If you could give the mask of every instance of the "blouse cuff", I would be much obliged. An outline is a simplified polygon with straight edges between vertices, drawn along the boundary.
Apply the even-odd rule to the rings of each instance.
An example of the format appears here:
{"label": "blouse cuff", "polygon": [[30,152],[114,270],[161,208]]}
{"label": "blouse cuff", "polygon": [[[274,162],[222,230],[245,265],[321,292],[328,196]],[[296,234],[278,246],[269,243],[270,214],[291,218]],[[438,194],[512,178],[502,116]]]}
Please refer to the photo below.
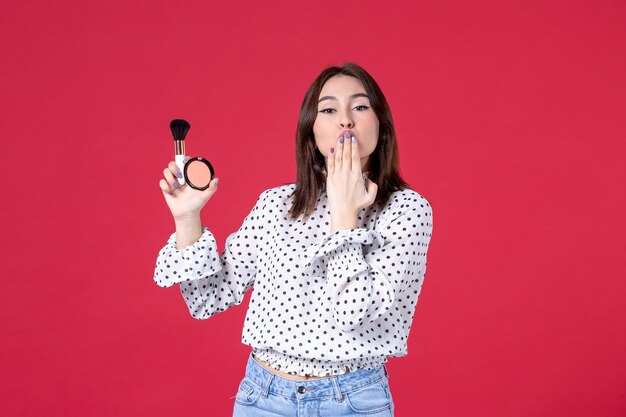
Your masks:
{"label": "blouse cuff", "polygon": [[166,244],[159,252],[156,265],[154,279],[158,286],[166,288],[178,283],[210,276],[214,274],[222,269],[220,257],[217,247],[215,238],[208,228],[203,226],[202,228],[203,232],[199,239],[193,244],[181,249],[176,249],[176,233],[173,233],[168,239]]}
{"label": "blouse cuff", "polygon": [[[311,273],[317,270],[323,270],[322,265],[323,259],[330,254],[334,255],[336,250],[343,247],[354,249],[355,246],[359,246],[362,254],[364,244],[367,248],[367,252],[381,248],[384,244],[384,237],[377,231],[372,229],[362,228],[356,228],[354,229],[347,229],[339,230],[317,243],[306,248],[300,256],[303,267],[306,272]],[[347,254],[354,251],[348,250],[342,251]]]}

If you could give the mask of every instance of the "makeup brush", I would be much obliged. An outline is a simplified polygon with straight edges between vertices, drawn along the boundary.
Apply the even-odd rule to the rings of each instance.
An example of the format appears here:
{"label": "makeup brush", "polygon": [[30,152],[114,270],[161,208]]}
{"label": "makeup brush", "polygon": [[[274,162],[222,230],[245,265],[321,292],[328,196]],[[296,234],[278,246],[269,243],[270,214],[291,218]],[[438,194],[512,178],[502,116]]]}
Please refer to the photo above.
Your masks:
{"label": "makeup brush", "polygon": [[[191,125],[186,121],[182,119],[175,119],[170,122],[170,128],[174,138],[175,146],[175,161],[181,173],[182,173],[184,168],[185,150],[184,141],[187,133]],[[178,178],[178,183],[181,185],[185,184],[185,178]]]}

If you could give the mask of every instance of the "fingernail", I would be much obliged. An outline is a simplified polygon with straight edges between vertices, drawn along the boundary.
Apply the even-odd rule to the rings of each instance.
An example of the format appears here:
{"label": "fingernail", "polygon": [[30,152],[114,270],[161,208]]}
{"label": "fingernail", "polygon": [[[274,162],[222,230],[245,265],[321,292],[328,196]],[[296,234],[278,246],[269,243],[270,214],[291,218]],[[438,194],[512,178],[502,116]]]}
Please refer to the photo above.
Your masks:
{"label": "fingernail", "polygon": [[219,182],[219,178],[216,178],[215,181],[215,185],[217,186]]}
{"label": "fingernail", "polygon": [[350,136],[349,132],[346,132],[345,134],[345,138],[348,139]]}
{"label": "fingernail", "polygon": [[330,149],[330,153],[334,153],[334,147],[331,147]]}
{"label": "fingernail", "polygon": [[179,171],[177,171],[176,174],[177,177],[182,179],[183,178],[183,174]]}
{"label": "fingernail", "polygon": [[171,191],[166,192],[171,196],[173,196],[173,192]]}
{"label": "fingernail", "polygon": [[352,143],[356,143],[356,137],[352,136],[352,140],[351,138],[352,142]]}
{"label": "fingernail", "polygon": [[344,137],[342,136],[339,140],[340,143],[343,143],[344,141]]}
{"label": "fingernail", "polygon": [[174,182],[173,187],[174,189],[178,189],[179,188],[179,184],[176,182]]}

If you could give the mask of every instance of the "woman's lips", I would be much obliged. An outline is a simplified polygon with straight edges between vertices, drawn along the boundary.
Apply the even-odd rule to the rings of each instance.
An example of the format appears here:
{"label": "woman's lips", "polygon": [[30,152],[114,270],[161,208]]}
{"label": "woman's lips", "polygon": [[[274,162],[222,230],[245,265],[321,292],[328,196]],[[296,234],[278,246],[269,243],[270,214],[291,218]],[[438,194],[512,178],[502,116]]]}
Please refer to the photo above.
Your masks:
{"label": "woman's lips", "polygon": [[349,137],[351,137],[355,136],[354,132],[353,132],[350,130],[345,130],[341,133],[341,137],[342,135],[345,139],[345,134],[348,133],[349,135]]}

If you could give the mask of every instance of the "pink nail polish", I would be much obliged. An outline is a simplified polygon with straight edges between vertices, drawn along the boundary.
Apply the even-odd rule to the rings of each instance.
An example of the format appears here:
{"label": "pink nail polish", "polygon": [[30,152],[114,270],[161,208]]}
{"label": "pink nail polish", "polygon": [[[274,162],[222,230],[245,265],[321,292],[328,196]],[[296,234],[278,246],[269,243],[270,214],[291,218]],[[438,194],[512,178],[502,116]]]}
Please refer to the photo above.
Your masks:
{"label": "pink nail polish", "polygon": [[334,147],[331,147],[330,149],[330,153],[334,153]]}

